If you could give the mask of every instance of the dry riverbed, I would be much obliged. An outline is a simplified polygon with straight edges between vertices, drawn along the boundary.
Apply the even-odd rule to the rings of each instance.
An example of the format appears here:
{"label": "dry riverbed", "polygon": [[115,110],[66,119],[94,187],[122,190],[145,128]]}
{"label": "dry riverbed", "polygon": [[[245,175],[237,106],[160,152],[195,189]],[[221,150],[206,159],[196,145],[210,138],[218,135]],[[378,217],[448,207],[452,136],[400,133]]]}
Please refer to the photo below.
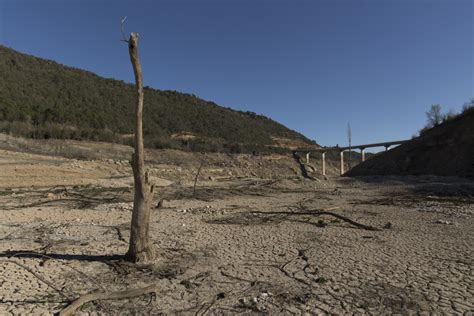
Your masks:
{"label": "dry riverbed", "polygon": [[[322,314],[327,313],[394,314],[436,313],[457,314],[472,313],[474,308],[474,234],[474,183],[467,180],[448,178],[422,177],[347,178],[331,177],[327,180],[314,181],[295,177],[265,179],[242,177],[216,180],[207,175],[201,178],[194,193],[192,171],[188,173],[187,180],[179,179],[168,165],[170,176],[165,178],[158,165],[154,180],[160,187],[158,191],[165,200],[162,207],[152,210],[151,236],[159,258],[153,265],[135,265],[124,262],[121,257],[127,250],[132,201],[130,167],[125,163],[109,161],[81,161],[0,150],[0,314],[49,314],[59,311],[81,295],[95,291],[110,292],[156,285],[157,292],[130,299],[91,302],[81,307],[81,312],[121,313],[208,314],[250,313],[267,312],[273,314]],[[366,226],[359,227],[347,219]],[[318,210],[330,210],[320,215]]]}

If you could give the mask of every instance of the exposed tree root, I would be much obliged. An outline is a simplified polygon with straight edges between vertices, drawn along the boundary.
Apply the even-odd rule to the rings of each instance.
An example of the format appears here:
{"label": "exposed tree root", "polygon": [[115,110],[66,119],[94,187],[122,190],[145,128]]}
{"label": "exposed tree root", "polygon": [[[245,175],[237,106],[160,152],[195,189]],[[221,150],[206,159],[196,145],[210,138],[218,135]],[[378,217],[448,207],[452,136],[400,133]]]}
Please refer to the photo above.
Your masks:
{"label": "exposed tree root", "polygon": [[114,300],[132,298],[137,297],[142,295],[156,292],[156,285],[151,285],[143,288],[128,290],[113,292],[95,292],[83,295],[73,302],[59,313],[60,316],[67,316],[71,315],[79,308],[84,304],[90,302],[98,300]]}

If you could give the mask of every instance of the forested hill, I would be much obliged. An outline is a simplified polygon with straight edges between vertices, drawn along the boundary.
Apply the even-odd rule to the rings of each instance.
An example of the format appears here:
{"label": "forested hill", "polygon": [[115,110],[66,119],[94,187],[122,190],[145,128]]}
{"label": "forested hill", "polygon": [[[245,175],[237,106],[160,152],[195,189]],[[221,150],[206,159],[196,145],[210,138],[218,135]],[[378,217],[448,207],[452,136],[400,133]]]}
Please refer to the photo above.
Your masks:
{"label": "forested hill", "polygon": [[[90,72],[61,65],[55,62],[24,54],[0,45],[0,131],[19,136],[38,138],[59,138],[82,139],[123,142],[131,142],[130,135],[133,131],[133,111],[135,96],[133,85],[117,80],[102,78]],[[311,142],[302,135],[266,117],[250,112],[235,111],[201,99],[193,95],[171,91],[162,91],[145,87],[144,128],[147,147],[164,148],[179,148],[204,151],[263,151],[273,147],[307,144]]]}

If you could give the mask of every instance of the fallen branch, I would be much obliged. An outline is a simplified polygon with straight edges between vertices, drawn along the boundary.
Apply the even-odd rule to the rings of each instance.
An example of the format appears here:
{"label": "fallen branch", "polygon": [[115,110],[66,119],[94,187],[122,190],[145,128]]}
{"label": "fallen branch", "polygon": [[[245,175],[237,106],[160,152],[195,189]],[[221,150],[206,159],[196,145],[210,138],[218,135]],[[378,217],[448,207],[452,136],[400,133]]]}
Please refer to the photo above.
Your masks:
{"label": "fallen branch", "polygon": [[156,292],[156,285],[151,285],[143,288],[128,290],[113,292],[95,292],[83,295],[74,301],[68,306],[62,310],[59,314],[61,316],[67,316],[71,315],[79,308],[84,304],[90,302],[98,300],[112,300],[132,298],[137,297],[142,295]]}
{"label": "fallen branch", "polygon": [[45,279],[35,272],[30,268],[22,264],[12,260],[1,260],[0,262],[11,263],[16,265],[24,269],[29,272],[33,275],[38,279],[49,286],[57,292],[62,296],[67,299],[69,299],[62,291],[55,287],[55,285]]}
{"label": "fallen branch", "polygon": [[312,214],[323,215],[327,215],[335,217],[355,226],[366,230],[375,231],[381,231],[381,229],[368,225],[363,224],[356,222],[349,218],[332,212],[326,211],[321,211],[315,210],[314,209],[315,213],[309,212],[306,213],[309,215],[314,215]]}
{"label": "fallen branch", "polygon": [[[47,259],[48,260],[55,260],[54,258],[45,254],[38,253],[34,252],[18,252],[20,253],[16,253],[12,256],[13,258],[22,256],[23,255],[27,255],[39,257],[44,259],[43,263],[44,264],[40,263],[40,266],[44,265]],[[100,287],[104,290],[106,289],[95,279],[83,272],[70,265],[66,264],[67,267],[74,271],[75,271],[83,276]]]}
{"label": "fallen branch", "polygon": [[381,229],[371,226],[359,223],[349,218],[332,212],[321,210],[309,210],[311,211],[299,212],[287,212],[283,211],[279,212],[268,212],[254,211],[250,213],[256,214],[260,214],[279,215],[296,216],[307,215],[316,216],[327,215],[335,217],[348,223],[362,229],[373,231],[381,231]]}
{"label": "fallen branch", "polygon": [[310,283],[303,279],[299,278],[295,276],[295,273],[291,273],[284,268],[296,259],[300,257],[298,254],[298,256],[290,260],[281,266],[278,267],[278,269],[282,272],[288,277],[297,281],[304,284],[304,285],[309,286],[311,287],[311,283]]}

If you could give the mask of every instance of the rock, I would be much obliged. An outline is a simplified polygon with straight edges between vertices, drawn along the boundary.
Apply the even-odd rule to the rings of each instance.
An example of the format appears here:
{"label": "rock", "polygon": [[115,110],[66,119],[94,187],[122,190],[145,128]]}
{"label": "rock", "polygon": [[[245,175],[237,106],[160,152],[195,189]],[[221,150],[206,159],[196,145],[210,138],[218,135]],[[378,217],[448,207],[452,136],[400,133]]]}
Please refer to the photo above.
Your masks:
{"label": "rock", "polygon": [[160,199],[155,207],[155,208],[159,208],[163,207],[164,200],[162,199]]}
{"label": "rock", "polygon": [[392,227],[392,223],[391,222],[387,222],[383,227],[385,229],[391,229]]}
{"label": "rock", "polygon": [[441,220],[439,219],[433,222],[436,224],[452,225],[453,224],[452,222],[445,220]]}
{"label": "rock", "polygon": [[260,293],[259,298],[263,300],[266,300],[269,296],[269,294],[264,292],[265,293]]}
{"label": "rock", "polygon": [[50,193],[47,193],[45,197],[49,200],[53,200],[58,198],[54,193],[48,192]]}
{"label": "rock", "polygon": [[241,298],[240,297],[239,302],[242,306],[246,307],[250,305],[247,299],[245,298]]}

